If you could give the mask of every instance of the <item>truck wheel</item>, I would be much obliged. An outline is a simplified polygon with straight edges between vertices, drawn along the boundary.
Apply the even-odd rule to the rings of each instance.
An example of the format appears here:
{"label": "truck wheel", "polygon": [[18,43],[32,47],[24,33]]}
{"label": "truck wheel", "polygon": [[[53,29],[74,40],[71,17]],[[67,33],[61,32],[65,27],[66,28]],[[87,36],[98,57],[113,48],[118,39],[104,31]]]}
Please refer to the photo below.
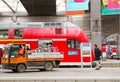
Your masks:
{"label": "truck wheel", "polygon": [[17,72],[24,72],[25,70],[25,65],[23,64],[19,64],[17,67]]}
{"label": "truck wheel", "polygon": [[53,63],[51,62],[46,62],[44,68],[46,71],[50,71],[53,70]]}
{"label": "truck wheel", "polygon": [[13,72],[17,72],[17,70],[16,69],[12,69]]}

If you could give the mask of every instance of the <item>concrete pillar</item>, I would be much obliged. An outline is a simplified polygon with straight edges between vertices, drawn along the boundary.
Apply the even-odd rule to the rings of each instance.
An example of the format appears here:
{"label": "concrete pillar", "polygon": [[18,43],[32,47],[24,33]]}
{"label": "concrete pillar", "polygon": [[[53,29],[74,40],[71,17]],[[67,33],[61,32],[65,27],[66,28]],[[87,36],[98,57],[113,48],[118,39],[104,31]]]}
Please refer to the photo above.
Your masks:
{"label": "concrete pillar", "polygon": [[118,35],[119,33],[118,38],[119,36],[118,41],[118,54],[120,57],[120,15],[117,17],[119,17],[118,20],[118,28],[119,32]]}
{"label": "concrete pillar", "polygon": [[98,48],[101,48],[101,41],[102,43],[101,39],[102,41],[101,36],[101,0],[91,0],[90,8],[91,6],[90,12],[91,26],[91,37],[92,49],[95,43],[96,44],[100,47]]}

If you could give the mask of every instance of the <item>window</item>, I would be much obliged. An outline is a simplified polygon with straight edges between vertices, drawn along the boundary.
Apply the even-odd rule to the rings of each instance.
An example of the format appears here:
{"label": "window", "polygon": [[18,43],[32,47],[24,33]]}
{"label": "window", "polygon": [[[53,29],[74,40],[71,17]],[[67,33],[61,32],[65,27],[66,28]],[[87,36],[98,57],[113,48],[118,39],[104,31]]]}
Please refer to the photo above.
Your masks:
{"label": "window", "polygon": [[0,38],[8,38],[8,30],[0,30]]}
{"label": "window", "polygon": [[23,44],[15,44],[11,46],[10,49],[10,57],[13,58],[18,57],[18,55],[21,56],[23,56],[25,52],[23,49],[23,53],[16,54],[19,52],[20,48],[24,49],[25,45]]}
{"label": "window", "polygon": [[21,29],[15,29],[14,32],[14,38],[22,38],[23,36],[23,30]]}
{"label": "window", "polygon": [[68,48],[73,48],[80,49],[80,43],[76,40],[68,40]]}
{"label": "window", "polygon": [[47,44],[50,43],[52,43],[52,40],[39,40],[38,43],[38,47],[41,48],[47,48]]}
{"label": "window", "polygon": [[55,34],[62,34],[62,29],[60,28],[55,28]]}

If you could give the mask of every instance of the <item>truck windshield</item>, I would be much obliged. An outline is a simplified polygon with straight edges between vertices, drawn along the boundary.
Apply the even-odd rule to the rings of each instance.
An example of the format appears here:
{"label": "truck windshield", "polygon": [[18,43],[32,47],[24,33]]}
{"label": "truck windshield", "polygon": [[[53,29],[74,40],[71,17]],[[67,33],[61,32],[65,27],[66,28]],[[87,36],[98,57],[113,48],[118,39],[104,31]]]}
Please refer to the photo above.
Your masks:
{"label": "truck windshield", "polygon": [[19,45],[12,45],[10,48],[10,57],[14,58],[17,57],[17,53],[19,50]]}

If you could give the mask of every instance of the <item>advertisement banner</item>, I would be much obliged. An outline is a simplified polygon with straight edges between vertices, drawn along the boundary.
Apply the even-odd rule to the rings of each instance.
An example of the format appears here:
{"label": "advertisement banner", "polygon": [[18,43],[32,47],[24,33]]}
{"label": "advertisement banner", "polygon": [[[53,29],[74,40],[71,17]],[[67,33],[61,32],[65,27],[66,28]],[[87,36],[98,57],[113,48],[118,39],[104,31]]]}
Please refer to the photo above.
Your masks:
{"label": "advertisement banner", "polygon": [[75,0],[75,2],[84,2],[86,0]]}
{"label": "advertisement banner", "polygon": [[108,4],[108,0],[102,0],[103,6],[107,6]]}
{"label": "advertisement banner", "polygon": [[83,57],[86,56],[91,56],[91,44],[89,43],[81,43],[81,54]]}
{"label": "advertisement banner", "polygon": [[116,14],[120,14],[120,9],[109,10],[108,7],[108,3],[107,5],[108,1],[109,0],[102,0],[102,8],[101,6],[102,10],[102,15],[109,15]]}
{"label": "advertisement banner", "polygon": [[108,9],[120,9],[120,0],[108,0]]}
{"label": "advertisement banner", "polygon": [[86,11],[82,10],[77,11],[79,10],[75,11],[66,11],[66,16],[67,16],[80,15],[85,14],[85,12]]}
{"label": "advertisement banner", "polygon": [[78,51],[68,51],[68,55],[78,55]]}
{"label": "advertisement banner", "polygon": [[81,49],[80,47],[81,51],[81,68],[83,68],[83,64],[86,62],[83,62],[83,59],[86,57],[90,57],[91,67],[92,69],[92,61],[91,48],[91,43],[81,43],[81,47],[80,45]]}
{"label": "advertisement banner", "polygon": [[82,2],[77,2],[74,0],[67,0],[66,7],[66,11],[70,11],[79,10],[88,10],[88,4],[89,0],[85,0]]}

